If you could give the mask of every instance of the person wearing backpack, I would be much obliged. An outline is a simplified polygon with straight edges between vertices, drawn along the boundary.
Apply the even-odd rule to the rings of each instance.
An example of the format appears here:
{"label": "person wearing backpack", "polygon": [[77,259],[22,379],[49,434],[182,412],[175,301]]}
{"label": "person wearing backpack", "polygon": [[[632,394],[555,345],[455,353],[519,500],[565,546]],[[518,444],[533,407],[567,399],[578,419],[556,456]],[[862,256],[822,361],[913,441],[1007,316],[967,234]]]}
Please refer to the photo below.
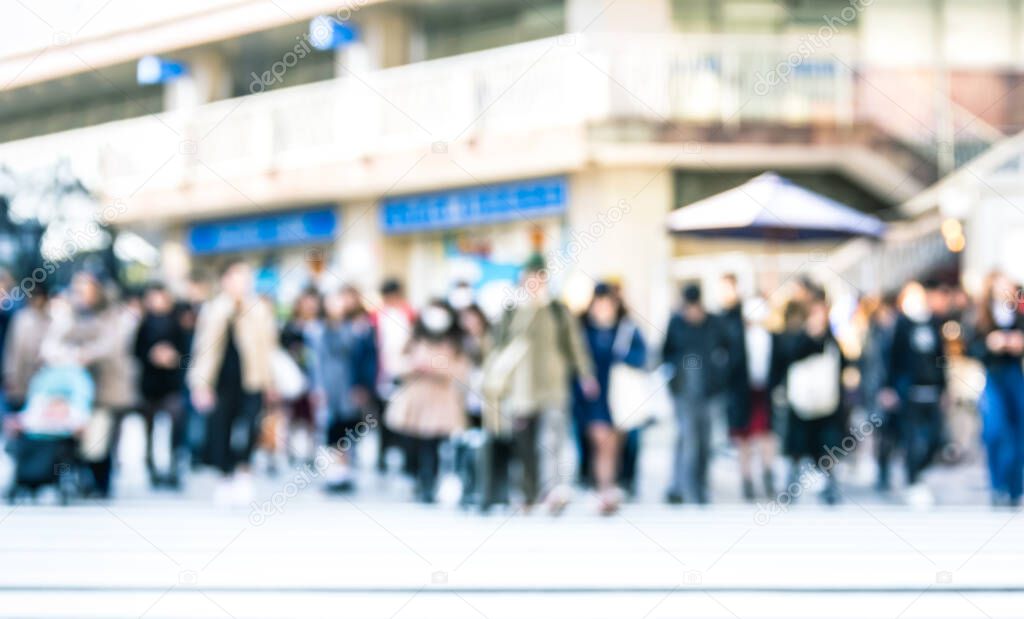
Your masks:
{"label": "person wearing backpack", "polygon": [[809,458],[812,462],[812,471],[825,476],[826,483],[821,499],[831,506],[839,501],[839,491],[833,459],[842,442],[844,423],[841,376],[844,361],[841,351],[829,328],[828,306],[822,289],[815,287],[810,289],[809,302],[790,301],[786,309],[786,326],[784,331],[775,335],[772,343],[771,382],[774,401],[782,403],[787,421],[784,442],[785,452],[790,462],[788,492],[806,486],[800,479],[802,462]]}
{"label": "person wearing backpack", "polygon": [[901,418],[902,439],[907,475],[907,502],[919,505],[930,505],[934,500],[926,485],[920,482],[920,476],[939,451],[942,444],[942,407],[947,385],[945,348],[941,328],[942,317],[948,309],[946,295],[937,282],[928,281],[923,285],[911,281],[904,289],[900,312],[894,328],[885,390],[879,395],[886,404],[895,405]]}
{"label": "person wearing backpack", "polygon": [[513,455],[522,464],[522,486],[524,509],[528,510],[538,501],[544,501],[553,515],[560,514],[570,499],[572,458],[567,456],[569,385],[574,375],[586,397],[595,398],[600,390],[577,323],[565,305],[550,296],[546,263],[541,255],[535,253],[523,266],[521,278],[521,299],[506,310],[495,330],[494,347],[484,367],[484,391],[488,401],[483,410],[483,422],[489,436],[483,460],[485,471],[483,510],[505,499],[509,463]]}

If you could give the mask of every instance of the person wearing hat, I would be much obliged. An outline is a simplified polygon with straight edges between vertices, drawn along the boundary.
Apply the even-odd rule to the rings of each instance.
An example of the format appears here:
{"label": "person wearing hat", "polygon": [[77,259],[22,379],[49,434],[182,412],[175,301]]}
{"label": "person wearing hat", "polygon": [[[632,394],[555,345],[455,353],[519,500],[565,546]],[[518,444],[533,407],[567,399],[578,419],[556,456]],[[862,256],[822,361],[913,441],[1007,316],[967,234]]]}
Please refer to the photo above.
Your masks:
{"label": "person wearing hat", "polygon": [[662,350],[663,362],[674,367],[675,371],[669,385],[673,398],[677,428],[674,450],[671,480],[666,499],[669,504],[688,502],[703,504],[709,501],[707,482],[710,458],[711,430],[711,400],[721,391],[728,368],[728,339],[718,320],[707,313],[703,305],[700,286],[696,284],[688,284],[683,289],[682,308],[671,316]]}
{"label": "person wearing hat", "polygon": [[565,305],[550,296],[545,260],[535,253],[524,265],[521,274],[520,298],[506,310],[495,331],[494,349],[489,357],[484,380],[489,403],[484,410],[484,424],[491,437],[485,455],[484,509],[504,499],[509,461],[513,453],[522,465],[522,488],[526,510],[540,500],[545,501],[553,514],[560,513],[570,499],[571,457],[567,457],[569,381],[575,376],[586,397],[593,398],[599,393],[590,358],[584,346],[578,325]]}

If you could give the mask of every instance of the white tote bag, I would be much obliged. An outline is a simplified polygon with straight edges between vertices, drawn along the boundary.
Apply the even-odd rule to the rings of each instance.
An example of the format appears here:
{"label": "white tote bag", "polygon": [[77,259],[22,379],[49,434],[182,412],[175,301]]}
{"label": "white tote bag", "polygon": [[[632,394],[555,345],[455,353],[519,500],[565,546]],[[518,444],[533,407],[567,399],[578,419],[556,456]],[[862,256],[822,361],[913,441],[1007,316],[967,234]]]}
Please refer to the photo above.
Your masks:
{"label": "white tote bag", "polygon": [[290,355],[284,349],[278,348],[272,353],[271,365],[275,390],[284,400],[292,400],[301,396],[307,390],[308,386],[306,377],[302,370]]}
{"label": "white tote bag", "polygon": [[[671,402],[667,386],[668,380],[660,368],[653,372],[631,366],[623,362],[616,360],[611,367],[607,394],[609,407],[614,425],[621,430],[628,431],[646,425],[670,415]],[[636,328],[632,323],[625,323],[619,328],[613,348],[616,359],[624,358],[629,350]]]}
{"label": "white tote bag", "polygon": [[805,420],[813,420],[826,417],[834,413],[839,405],[841,396],[839,380],[841,361],[839,350],[834,343],[829,342],[822,353],[809,356],[792,364],[787,373],[786,395],[790,405],[797,416]]}

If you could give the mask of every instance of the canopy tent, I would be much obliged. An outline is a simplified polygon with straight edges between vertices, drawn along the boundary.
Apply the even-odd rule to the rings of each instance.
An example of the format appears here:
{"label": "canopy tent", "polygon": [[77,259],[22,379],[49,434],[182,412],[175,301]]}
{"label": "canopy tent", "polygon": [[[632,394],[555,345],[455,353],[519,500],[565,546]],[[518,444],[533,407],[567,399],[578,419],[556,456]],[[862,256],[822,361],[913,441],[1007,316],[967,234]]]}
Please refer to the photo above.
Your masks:
{"label": "canopy tent", "polygon": [[881,237],[886,225],[878,219],[849,207],[829,198],[803,188],[771,172],[766,172],[737,187],[677,209],[668,215],[668,229],[673,233],[711,238],[786,241],[828,241],[860,236]]}

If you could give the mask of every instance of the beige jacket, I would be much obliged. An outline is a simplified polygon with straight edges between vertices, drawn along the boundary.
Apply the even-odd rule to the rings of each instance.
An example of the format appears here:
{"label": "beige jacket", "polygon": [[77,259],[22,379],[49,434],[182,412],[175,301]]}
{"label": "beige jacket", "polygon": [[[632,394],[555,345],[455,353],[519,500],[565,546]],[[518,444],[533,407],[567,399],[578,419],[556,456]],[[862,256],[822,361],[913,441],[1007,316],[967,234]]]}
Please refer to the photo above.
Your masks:
{"label": "beige jacket", "polygon": [[46,364],[57,365],[79,363],[88,369],[95,383],[95,404],[97,408],[124,409],[134,407],[138,402],[136,390],[137,380],[135,361],[130,352],[129,342],[133,339],[137,322],[131,313],[113,304],[93,312],[75,311],[65,303],[52,302],[50,328],[41,345],[41,355]]}
{"label": "beige jacket", "polygon": [[3,380],[8,398],[15,401],[24,401],[31,378],[43,365],[41,350],[44,338],[49,330],[50,318],[47,311],[28,306],[17,312],[11,320],[5,345],[3,369],[4,373]]}
{"label": "beige jacket", "polygon": [[530,416],[546,410],[566,409],[568,405],[570,378],[574,375],[581,377],[593,377],[592,362],[582,340],[578,322],[564,305],[554,303],[525,304],[507,312],[496,331],[494,354],[500,354],[502,348],[519,345],[524,351],[502,382],[505,386],[498,402],[485,407],[485,423],[489,429],[499,432],[504,424],[497,418]]}
{"label": "beige jacket", "polygon": [[469,369],[468,358],[448,342],[433,342],[425,340],[416,340],[410,343],[405,365],[410,370],[404,375],[402,383],[391,398],[385,416],[385,421],[389,428],[405,435],[428,438],[438,438],[447,436],[466,428],[465,401],[465,390]]}
{"label": "beige jacket", "polygon": [[204,386],[214,389],[225,350],[227,329],[233,323],[233,336],[241,361],[243,387],[247,392],[256,393],[266,391],[272,387],[272,356],[278,344],[277,330],[272,311],[266,301],[254,297],[237,307],[231,299],[224,295],[219,295],[203,305],[199,311],[186,380],[191,389]]}

